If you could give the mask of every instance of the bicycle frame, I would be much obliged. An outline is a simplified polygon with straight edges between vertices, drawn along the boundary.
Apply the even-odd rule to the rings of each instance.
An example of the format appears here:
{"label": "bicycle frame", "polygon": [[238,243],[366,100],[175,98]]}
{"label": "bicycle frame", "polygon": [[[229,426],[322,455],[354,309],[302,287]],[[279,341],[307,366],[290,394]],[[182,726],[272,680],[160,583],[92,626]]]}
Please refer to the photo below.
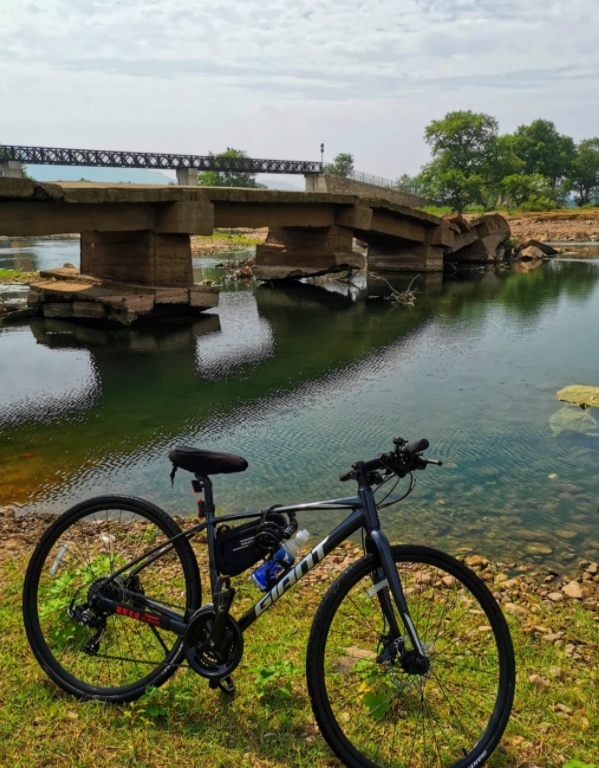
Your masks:
{"label": "bicycle frame", "polygon": [[[381,529],[374,494],[368,482],[362,461],[355,465],[358,484],[358,496],[287,506],[277,506],[275,511],[282,513],[324,510],[351,510],[351,514],[292,568],[282,573],[269,591],[237,621],[243,633],[289,589],[318,564],[340,544],[362,528],[366,532],[366,552],[378,555],[380,565],[376,570],[374,582],[369,594],[376,594],[394,637],[398,638],[401,634],[391,600],[392,597],[413,647],[419,654],[423,654],[423,648],[410,616],[399,575],[393,559],[389,542]],[[222,516],[215,515],[211,480],[207,476],[196,475],[196,480],[204,494],[202,505],[206,520],[191,527],[120,568],[109,577],[109,582],[139,563],[139,567],[129,572],[138,573],[172,548],[172,542],[183,536],[191,538],[207,528],[210,579],[213,602],[220,577],[215,563],[214,552],[217,524],[260,517],[261,512],[251,512]],[[187,625],[186,617],[170,609],[148,601],[148,605],[157,615],[135,609],[104,598],[103,603],[113,612],[184,635]]]}

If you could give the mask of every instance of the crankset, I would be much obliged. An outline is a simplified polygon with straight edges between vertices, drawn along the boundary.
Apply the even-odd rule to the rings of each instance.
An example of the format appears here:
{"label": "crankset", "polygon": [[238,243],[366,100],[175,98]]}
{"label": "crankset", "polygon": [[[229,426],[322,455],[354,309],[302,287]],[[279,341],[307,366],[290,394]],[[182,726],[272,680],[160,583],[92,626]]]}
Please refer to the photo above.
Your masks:
{"label": "crankset", "polygon": [[184,637],[184,644],[186,657],[191,668],[200,675],[212,681],[219,681],[229,676],[239,663],[243,654],[243,634],[236,620],[230,615],[226,616],[220,638],[217,642],[213,636],[213,632],[217,613],[212,605],[208,605],[201,608],[192,615]]}

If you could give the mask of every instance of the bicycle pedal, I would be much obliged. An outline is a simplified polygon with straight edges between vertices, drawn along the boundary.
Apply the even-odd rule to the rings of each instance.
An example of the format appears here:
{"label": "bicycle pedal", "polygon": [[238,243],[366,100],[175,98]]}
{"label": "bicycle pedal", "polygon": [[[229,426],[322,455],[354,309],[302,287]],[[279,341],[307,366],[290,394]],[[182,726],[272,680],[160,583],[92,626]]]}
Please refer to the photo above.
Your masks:
{"label": "bicycle pedal", "polygon": [[235,685],[230,676],[228,676],[220,680],[210,680],[209,685],[210,689],[214,689],[218,688],[227,695],[231,695],[235,693],[236,689]]}

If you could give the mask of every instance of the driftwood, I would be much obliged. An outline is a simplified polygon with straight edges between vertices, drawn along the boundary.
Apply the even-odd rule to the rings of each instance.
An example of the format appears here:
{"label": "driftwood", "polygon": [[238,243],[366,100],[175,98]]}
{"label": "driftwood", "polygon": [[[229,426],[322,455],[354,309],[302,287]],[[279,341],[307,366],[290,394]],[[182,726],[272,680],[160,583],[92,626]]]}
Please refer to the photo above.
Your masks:
{"label": "driftwood", "polygon": [[412,288],[413,284],[421,275],[419,274],[414,277],[405,291],[397,291],[388,280],[377,273],[369,271],[366,272],[367,277],[385,282],[391,291],[390,295],[385,297],[385,299],[396,305],[405,306],[414,306],[416,298],[417,290]]}

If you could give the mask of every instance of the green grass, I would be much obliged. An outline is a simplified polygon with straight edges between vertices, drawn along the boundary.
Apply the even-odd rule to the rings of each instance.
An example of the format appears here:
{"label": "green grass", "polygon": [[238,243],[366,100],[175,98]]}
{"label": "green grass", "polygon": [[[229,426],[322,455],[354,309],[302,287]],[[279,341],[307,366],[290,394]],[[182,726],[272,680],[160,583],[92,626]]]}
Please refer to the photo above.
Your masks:
{"label": "green grass", "polygon": [[204,241],[217,240],[224,240],[233,244],[246,246],[250,246],[260,244],[263,242],[263,238],[250,238],[245,236],[245,235],[226,232],[215,231],[211,236],[198,236],[198,238]]}
{"label": "green grass", "polygon": [[19,282],[24,283],[38,276],[39,272],[29,272],[17,270],[4,269],[0,269],[0,283],[12,283]]}
{"label": "green grass", "polygon": [[[152,690],[136,703],[120,706],[78,701],[57,688],[37,665],[27,644],[21,620],[20,601],[25,563],[22,555],[16,559],[4,558],[0,561],[0,765],[17,767],[126,766],[149,768],[168,765],[221,767],[241,766],[312,768],[340,766],[318,733],[310,707],[304,677],[305,651],[311,621],[326,586],[321,583],[293,589],[245,635],[245,655],[234,676],[238,691],[233,699],[208,689],[207,683],[189,670],[181,670],[162,689]],[[597,764],[599,724],[599,624],[593,620],[593,613],[570,601],[559,603],[548,612],[536,597],[530,597],[528,617],[508,616],[518,659],[518,688],[512,719],[501,745],[489,761],[490,768],[516,768],[521,766],[558,767],[565,759]],[[542,641],[532,628],[536,624],[564,634],[559,647]],[[239,611],[256,598],[256,592],[245,577],[240,578]],[[534,673],[552,682],[539,692],[527,679]],[[552,678],[550,669],[560,667],[563,677]]]}

